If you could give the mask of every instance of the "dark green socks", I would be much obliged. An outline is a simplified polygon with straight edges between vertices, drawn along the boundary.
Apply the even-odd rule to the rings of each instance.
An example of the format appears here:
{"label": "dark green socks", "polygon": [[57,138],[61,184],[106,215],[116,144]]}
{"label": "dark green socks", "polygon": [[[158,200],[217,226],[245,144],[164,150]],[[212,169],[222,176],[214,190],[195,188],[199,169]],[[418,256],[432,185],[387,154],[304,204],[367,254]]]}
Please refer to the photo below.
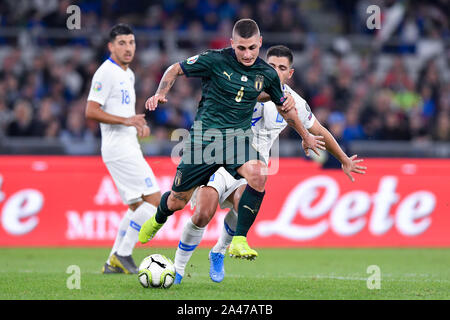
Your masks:
{"label": "dark green socks", "polygon": [[168,217],[174,213],[174,211],[169,210],[167,204],[167,200],[170,194],[170,190],[162,195],[159,206],[158,205],[157,211],[155,217],[156,222],[160,224],[165,223]]}
{"label": "dark green socks", "polygon": [[264,197],[266,191],[259,192],[247,185],[242,195],[238,205],[238,216],[237,225],[236,229],[235,236],[247,236],[248,231],[254,222]]}

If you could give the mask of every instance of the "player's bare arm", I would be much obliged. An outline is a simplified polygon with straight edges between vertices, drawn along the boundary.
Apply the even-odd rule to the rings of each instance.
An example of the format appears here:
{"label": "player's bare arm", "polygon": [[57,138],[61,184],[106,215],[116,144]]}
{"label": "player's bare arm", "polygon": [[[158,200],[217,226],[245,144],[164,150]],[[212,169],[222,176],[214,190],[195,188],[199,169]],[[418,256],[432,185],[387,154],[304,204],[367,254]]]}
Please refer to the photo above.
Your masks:
{"label": "player's bare arm", "polygon": [[365,174],[366,167],[358,164],[364,160],[362,159],[356,159],[357,155],[350,156],[349,158],[346,154],[341,148],[333,136],[326,128],[321,125],[319,121],[315,120],[313,126],[309,130],[312,134],[317,135],[323,136],[324,138],[326,150],[336,157],[341,164],[342,169],[352,182],[355,180],[351,173]]}
{"label": "player's bare arm", "polygon": [[287,112],[282,112],[281,107],[277,105],[278,110],[289,126],[295,129],[302,139],[302,146],[304,150],[306,155],[309,156],[309,148],[318,155],[319,154],[317,149],[326,150],[325,146],[325,142],[323,141],[324,137],[321,135],[314,135],[308,132],[300,120],[297,113],[297,109],[295,107],[291,109]]}
{"label": "player's bare arm", "polygon": [[180,76],[184,74],[182,69],[179,64],[180,63],[176,63],[167,68],[160,82],[157,90],[154,96],[148,98],[145,104],[145,108],[151,111],[155,110],[159,102],[160,103],[166,103],[167,101],[166,97],[176,80],[178,76]]}
{"label": "player's bare arm", "polygon": [[[281,111],[283,112],[287,112],[293,108],[295,107],[295,101],[288,91],[287,93],[286,91],[286,100],[281,107]],[[261,92],[257,99],[258,102],[266,102],[271,101],[271,98],[269,94],[265,92]]]}
{"label": "player's bare arm", "polygon": [[261,92],[258,97],[257,100],[259,102],[264,102],[262,103],[270,101],[271,99],[269,94],[265,92]]}
{"label": "player's bare arm", "polygon": [[102,109],[100,104],[94,101],[88,101],[85,111],[85,118],[97,121],[101,123],[112,124],[117,124],[127,126],[134,126],[137,130],[139,137],[144,137],[149,136],[150,130],[145,119],[145,114],[140,114],[129,117],[128,118],[114,115],[106,112]]}

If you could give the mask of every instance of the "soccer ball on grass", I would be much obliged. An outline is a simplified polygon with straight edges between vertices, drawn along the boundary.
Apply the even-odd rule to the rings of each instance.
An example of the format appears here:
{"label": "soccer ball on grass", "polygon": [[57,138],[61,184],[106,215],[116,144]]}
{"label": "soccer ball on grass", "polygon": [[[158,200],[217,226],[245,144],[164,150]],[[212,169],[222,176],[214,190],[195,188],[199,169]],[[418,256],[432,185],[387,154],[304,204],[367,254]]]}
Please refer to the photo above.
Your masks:
{"label": "soccer ball on grass", "polygon": [[139,281],[143,287],[148,288],[152,287],[155,288],[164,288],[166,289],[172,286],[175,278],[175,267],[172,261],[166,257],[160,254],[153,254],[146,257],[141,263],[139,267],[138,276]]}

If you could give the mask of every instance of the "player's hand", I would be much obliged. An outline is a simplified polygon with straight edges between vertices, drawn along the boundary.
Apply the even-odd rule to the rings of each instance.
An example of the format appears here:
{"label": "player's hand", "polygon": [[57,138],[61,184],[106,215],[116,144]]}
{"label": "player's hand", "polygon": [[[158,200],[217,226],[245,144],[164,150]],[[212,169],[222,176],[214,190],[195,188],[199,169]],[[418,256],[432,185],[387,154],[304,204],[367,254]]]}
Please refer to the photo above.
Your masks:
{"label": "player's hand", "polygon": [[354,155],[347,159],[346,163],[342,163],[341,167],[344,172],[349,178],[353,183],[355,181],[354,177],[351,174],[352,172],[360,174],[365,174],[365,170],[368,168],[357,164],[363,161],[363,159],[356,159],[358,155]]}
{"label": "player's hand", "polygon": [[323,140],[325,138],[322,136],[316,136],[311,134],[307,134],[309,135],[302,141],[302,146],[307,157],[311,156],[309,152],[310,148],[317,156],[321,156],[320,155],[317,149],[326,150],[325,143]]}
{"label": "player's hand", "polygon": [[285,96],[286,99],[280,109],[281,109],[281,111],[286,113],[290,111],[291,109],[295,108],[295,101],[291,94],[287,92]]}
{"label": "player's hand", "polygon": [[155,95],[147,99],[146,104],[145,102],[145,107],[147,110],[154,111],[158,105],[158,103],[159,103],[163,104],[167,102],[167,100],[165,96],[159,94],[155,94]]}
{"label": "player's hand", "polygon": [[133,116],[132,116],[125,119],[124,125],[128,126],[132,126],[136,127],[136,128],[145,126],[147,123],[145,119],[145,115],[143,114],[138,114]]}
{"label": "player's hand", "polygon": [[138,137],[141,138],[148,137],[150,134],[150,128],[146,125],[144,125],[140,131],[138,129]]}

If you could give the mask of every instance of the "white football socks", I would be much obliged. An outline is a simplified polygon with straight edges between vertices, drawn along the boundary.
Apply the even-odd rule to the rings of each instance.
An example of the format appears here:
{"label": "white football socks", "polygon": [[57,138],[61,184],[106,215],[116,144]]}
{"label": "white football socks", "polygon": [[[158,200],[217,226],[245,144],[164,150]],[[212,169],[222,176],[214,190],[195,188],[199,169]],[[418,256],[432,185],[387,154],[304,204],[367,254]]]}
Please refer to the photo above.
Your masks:
{"label": "white football socks", "polygon": [[183,230],[178,247],[176,251],[174,265],[175,263],[176,272],[182,276],[184,276],[185,268],[195,249],[201,241],[205,230],[205,226],[203,228],[196,226],[190,218],[186,223]]}
{"label": "white football socks", "polygon": [[132,254],[133,249],[138,241],[138,237],[140,229],[143,223],[149,219],[156,213],[157,209],[156,207],[145,201],[133,212],[127,228],[126,233],[122,241],[117,250],[117,253],[121,256],[128,256]]}
{"label": "white football socks", "polygon": [[234,209],[230,209],[226,215],[224,219],[224,224],[219,238],[216,244],[212,249],[212,252],[219,253],[225,255],[227,247],[228,247],[232,240],[236,229],[237,221],[237,213]]}
{"label": "white football socks", "polygon": [[126,233],[128,227],[130,223],[131,215],[132,217],[133,211],[129,208],[123,216],[119,224],[115,240],[111,251],[107,260],[107,263],[110,264],[110,259],[111,255],[117,251]]}

